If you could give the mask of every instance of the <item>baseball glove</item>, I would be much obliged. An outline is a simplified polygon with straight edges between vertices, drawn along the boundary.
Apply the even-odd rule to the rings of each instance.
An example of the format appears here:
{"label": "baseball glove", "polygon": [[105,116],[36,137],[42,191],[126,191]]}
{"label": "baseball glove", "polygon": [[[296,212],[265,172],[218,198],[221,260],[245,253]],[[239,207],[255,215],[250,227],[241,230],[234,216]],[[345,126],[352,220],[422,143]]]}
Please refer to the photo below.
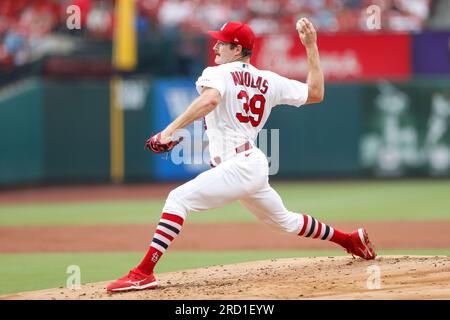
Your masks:
{"label": "baseball glove", "polygon": [[163,143],[160,141],[161,137],[161,133],[158,133],[147,140],[145,148],[152,151],[156,153],[163,153],[171,151],[173,147],[180,143],[183,139],[183,137],[179,137],[178,139],[174,140],[171,141],[167,143]]}

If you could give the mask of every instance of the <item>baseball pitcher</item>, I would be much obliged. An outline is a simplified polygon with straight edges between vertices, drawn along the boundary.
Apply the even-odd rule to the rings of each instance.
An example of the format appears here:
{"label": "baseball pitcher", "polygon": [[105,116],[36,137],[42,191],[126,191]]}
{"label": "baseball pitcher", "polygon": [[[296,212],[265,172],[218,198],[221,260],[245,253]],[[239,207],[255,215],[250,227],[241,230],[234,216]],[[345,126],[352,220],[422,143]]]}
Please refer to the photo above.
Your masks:
{"label": "baseball pitcher", "polygon": [[154,267],[174,239],[178,236],[189,213],[219,207],[238,199],[243,205],[260,220],[273,227],[299,236],[331,241],[341,246],[349,253],[368,260],[374,259],[376,255],[365,230],[361,228],[351,233],[345,233],[330,226],[309,215],[292,212],[285,207],[281,198],[268,182],[268,163],[264,153],[257,148],[254,142],[267,120],[273,107],[280,105],[290,105],[298,107],[303,105],[322,102],[324,95],[324,77],[321,69],[315,28],[308,19],[302,18],[297,23],[299,38],[307,52],[308,72],[306,83],[286,78],[270,71],[260,70],[249,64],[255,37],[249,25],[238,22],[228,22],[218,31],[207,32],[217,41],[213,48],[217,66],[206,68],[196,82],[196,87],[199,95],[184,112],[163,130],[147,141],[147,147],[155,153],[169,152],[181,140],[173,138],[175,133],[198,119],[204,118],[206,131],[209,139],[209,148],[212,168],[170,192],[164,205],[162,216],[157,227],[148,251],[141,263],[127,275],[109,284],[106,290],[113,292],[157,288],[157,282],[153,273]]}

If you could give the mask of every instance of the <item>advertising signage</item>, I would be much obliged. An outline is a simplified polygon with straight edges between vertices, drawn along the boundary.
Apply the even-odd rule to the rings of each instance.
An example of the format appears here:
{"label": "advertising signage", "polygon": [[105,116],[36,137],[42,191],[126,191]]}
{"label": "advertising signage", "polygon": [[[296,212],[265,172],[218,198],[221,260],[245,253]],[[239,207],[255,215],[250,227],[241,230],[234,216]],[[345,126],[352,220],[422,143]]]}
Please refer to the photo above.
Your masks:
{"label": "advertising signage", "polygon": [[[384,79],[393,80],[408,80],[411,76],[411,35],[402,33],[389,34],[355,33],[348,34],[319,34],[318,41],[321,63],[326,80],[345,81],[360,80],[367,81]],[[307,63],[306,52],[297,34],[288,34],[271,35],[260,37],[256,41],[251,60],[252,64],[259,68],[273,71],[287,77],[305,81],[307,74]],[[214,65],[214,56],[211,49],[209,65]],[[214,43],[211,39],[211,48]]]}

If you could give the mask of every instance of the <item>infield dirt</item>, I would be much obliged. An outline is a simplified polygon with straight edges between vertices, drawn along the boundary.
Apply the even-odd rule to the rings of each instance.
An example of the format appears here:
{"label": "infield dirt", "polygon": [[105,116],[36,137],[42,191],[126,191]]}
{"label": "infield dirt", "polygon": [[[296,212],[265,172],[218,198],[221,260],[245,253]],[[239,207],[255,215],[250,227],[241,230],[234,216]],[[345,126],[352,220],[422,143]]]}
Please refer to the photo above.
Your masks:
{"label": "infield dirt", "polygon": [[[105,289],[108,282],[83,285],[80,289],[59,288],[2,296],[0,299],[46,299],[50,300],[71,299],[93,300],[114,299],[139,299],[158,300],[199,299],[212,300],[230,299],[234,300],[245,299],[255,300],[262,299],[385,299],[450,299],[450,257],[436,256],[383,256],[371,261],[367,261],[350,257],[324,257],[269,260],[227,265],[214,266],[206,268],[159,274],[157,278],[160,284],[157,289],[135,292],[108,294]],[[378,270],[380,275],[379,288],[375,277]]]}
{"label": "infield dirt", "polygon": [[[137,251],[146,252],[156,226],[155,224],[140,224],[128,225],[59,226],[26,226],[0,227],[0,253],[70,252],[102,252]],[[170,248],[171,251],[198,250],[267,250],[338,249],[339,247],[327,241],[323,241],[301,237],[272,229],[262,223],[248,223],[198,224],[186,223],[180,235]],[[377,249],[430,249],[448,248],[450,241],[450,221],[399,221],[381,222],[348,221],[331,223],[335,228],[346,231],[351,231],[364,225]]]}

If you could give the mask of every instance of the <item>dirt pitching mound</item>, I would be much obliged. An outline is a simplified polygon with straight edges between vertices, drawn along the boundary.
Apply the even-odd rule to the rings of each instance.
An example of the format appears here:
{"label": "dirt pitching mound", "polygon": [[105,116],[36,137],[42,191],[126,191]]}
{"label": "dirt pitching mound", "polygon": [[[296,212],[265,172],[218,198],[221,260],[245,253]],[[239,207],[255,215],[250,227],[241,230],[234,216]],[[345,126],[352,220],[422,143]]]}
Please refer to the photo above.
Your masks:
{"label": "dirt pitching mound", "polygon": [[191,299],[215,300],[220,299],[281,299],[285,300],[290,299],[450,299],[450,257],[442,256],[382,256],[372,261],[368,261],[346,257],[325,257],[281,259],[215,266],[178,272],[159,274],[158,278],[160,285],[157,289],[137,292],[130,292],[111,294],[106,293],[105,287],[109,282],[82,285],[80,289],[61,288],[22,293],[0,297],[6,299],[85,299],[89,300],[106,299],[150,299],[154,300]]}

